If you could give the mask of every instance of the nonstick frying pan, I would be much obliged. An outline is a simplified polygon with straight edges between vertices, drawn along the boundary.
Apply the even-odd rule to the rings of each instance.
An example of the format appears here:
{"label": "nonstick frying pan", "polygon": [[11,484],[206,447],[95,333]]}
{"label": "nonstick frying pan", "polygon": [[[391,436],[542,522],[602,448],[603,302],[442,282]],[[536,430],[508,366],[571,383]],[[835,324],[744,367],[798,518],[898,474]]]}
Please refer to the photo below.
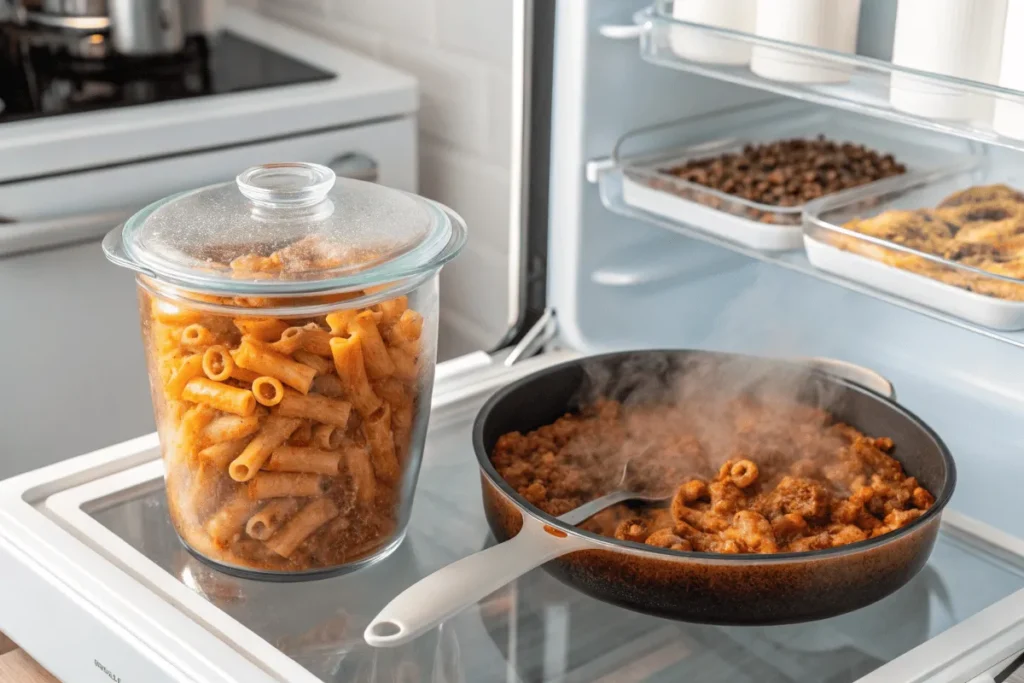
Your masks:
{"label": "nonstick frying pan", "polygon": [[[809,364],[714,352],[685,350],[624,352],[584,358],[541,370],[498,391],[482,408],[474,424],[473,445],[480,469],[484,510],[491,529],[501,543],[443,568],[400,594],[367,626],[364,636],[372,646],[394,646],[407,642],[542,563],[559,580],[592,597],[640,612],[691,622],[739,625],[767,625],[809,621],[838,615],[871,604],[901,587],[925,565],[939,529],[940,516],[955,486],[955,464],[946,446],[926,424],[889,398],[845,378],[859,375],[850,365],[815,361]],[[514,431],[526,433],[577,410],[596,393],[621,400],[669,396],[679,376],[698,371],[712,385],[739,373],[764,387],[779,385],[795,391],[798,400],[822,404],[837,418],[866,434],[891,436],[896,445],[892,455],[936,497],[935,505],[909,525],[879,537],[832,549],[769,555],[724,555],[666,550],[589,533],[537,509],[510,487],[491,465],[490,456],[500,435]],[[890,385],[868,371],[861,371],[873,388],[883,391]]]}

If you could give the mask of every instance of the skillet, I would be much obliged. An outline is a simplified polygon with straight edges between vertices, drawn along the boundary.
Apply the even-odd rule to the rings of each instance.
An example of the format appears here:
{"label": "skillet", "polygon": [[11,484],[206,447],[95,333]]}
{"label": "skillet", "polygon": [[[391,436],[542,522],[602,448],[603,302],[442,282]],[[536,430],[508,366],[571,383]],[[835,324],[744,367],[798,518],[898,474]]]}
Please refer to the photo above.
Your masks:
{"label": "skillet", "polygon": [[[366,629],[364,636],[372,646],[392,646],[407,642],[542,563],[554,577],[587,595],[631,610],[689,622],[735,625],[766,625],[804,622],[830,617],[864,607],[898,590],[925,566],[937,536],[942,511],[952,495],[956,477],[954,461],[943,442],[924,422],[889,398],[845,378],[789,361],[706,351],[682,350],[623,352],[583,358],[541,370],[498,391],[480,410],[473,428],[473,446],[480,470],[484,512],[498,545],[465,558],[420,581],[393,600]],[[798,381],[798,400],[825,406],[834,417],[866,434],[891,436],[897,446],[891,454],[937,498],[932,508],[906,526],[870,540],[828,549],[793,553],[725,555],[667,550],[610,538],[582,530],[533,506],[508,485],[491,464],[490,456],[500,435],[514,431],[526,433],[577,410],[598,392],[617,401],[670,394],[680,375],[710,369],[709,381],[717,381],[715,371],[734,374],[737,368],[763,386],[792,386]]]}

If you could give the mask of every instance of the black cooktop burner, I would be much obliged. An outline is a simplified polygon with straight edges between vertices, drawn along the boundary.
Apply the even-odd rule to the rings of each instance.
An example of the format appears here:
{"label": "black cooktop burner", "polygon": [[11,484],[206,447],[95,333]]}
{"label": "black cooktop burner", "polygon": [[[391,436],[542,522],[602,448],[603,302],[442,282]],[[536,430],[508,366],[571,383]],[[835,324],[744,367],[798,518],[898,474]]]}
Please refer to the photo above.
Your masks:
{"label": "black cooktop burner", "polygon": [[[0,123],[173,100],[333,79],[337,76],[227,32],[212,41],[201,38],[190,39],[183,52],[175,56],[139,59],[112,55],[102,58],[75,56],[82,52],[81,45],[69,44],[65,35],[28,30],[8,25],[0,33]],[[98,35],[92,39],[99,45],[105,39]]]}

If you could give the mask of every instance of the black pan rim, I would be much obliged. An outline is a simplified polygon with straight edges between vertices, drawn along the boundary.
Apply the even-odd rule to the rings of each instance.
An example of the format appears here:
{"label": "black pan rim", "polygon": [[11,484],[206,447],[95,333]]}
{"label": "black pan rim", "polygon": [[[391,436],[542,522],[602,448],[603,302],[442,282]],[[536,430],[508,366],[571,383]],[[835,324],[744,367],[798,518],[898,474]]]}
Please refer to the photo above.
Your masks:
{"label": "black pan rim", "polygon": [[663,549],[634,542],[622,541],[590,532],[565,523],[534,506],[523,498],[497,473],[483,444],[484,423],[497,404],[509,393],[546,375],[583,363],[633,355],[695,353],[742,358],[796,366],[800,365],[784,359],[704,349],[642,349],[602,353],[562,362],[534,372],[498,389],[481,407],[474,421],[472,436],[474,451],[480,468],[491,484],[503,492],[521,510],[563,532],[586,539],[596,544],[595,550],[628,551],[657,558],[697,560],[701,563],[726,565],[749,564],[771,564],[851,555],[888,544],[911,533],[939,517],[951,498],[956,485],[957,477],[955,462],[949,449],[934,430],[912,412],[886,397],[851,381],[810,368],[806,368],[811,374],[819,376],[848,390],[863,394],[883,403],[920,427],[937,446],[947,470],[947,479],[944,487],[930,509],[906,526],[878,537],[828,549],[772,554],[757,554],[751,553],[732,555]]}

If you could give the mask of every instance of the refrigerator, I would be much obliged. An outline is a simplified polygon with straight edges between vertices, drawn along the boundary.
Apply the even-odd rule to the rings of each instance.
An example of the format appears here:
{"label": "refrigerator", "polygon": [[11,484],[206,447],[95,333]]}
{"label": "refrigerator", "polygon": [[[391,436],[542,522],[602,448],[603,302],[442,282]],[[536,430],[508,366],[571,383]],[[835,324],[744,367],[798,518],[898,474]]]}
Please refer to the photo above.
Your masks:
{"label": "refrigerator", "polygon": [[[899,70],[876,39],[892,22],[892,2],[862,2],[858,53],[813,49],[674,18],[672,2],[643,0],[519,0],[514,4],[513,239],[509,285],[514,320],[500,347],[439,364],[426,448],[407,539],[387,560],[350,575],[306,583],[265,583],[222,575],[187,553],[168,522],[156,434],[140,437],[0,483],[0,571],[10,591],[0,592],[0,627],[62,680],[312,682],[413,681],[450,682],[617,681],[993,681],[1024,649],[1024,517],[1017,513],[1024,465],[1020,415],[1024,414],[1024,338],[1013,301],[983,301],[867,265],[844,271],[851,261],[826,250],[844,212],[935,201],[961,187],[998,182],[1013,186],[1021,143],[978,121],[935,120],[893,108],[888,91],[894,73],[990,100],[1021,97],[998,87]],[[540,570],[533,571],[406,646],[375,650],[362,641],[363,628],[387,602],[422,576],[493,543],[483,513],[470,431],[477,410],[495,390],[544,367],[597,352],[641,348],[703,348],[776,357],[829,357],[867,367],[891,381],[900,402],[936,429],[957,459],[958,484],[929,563],[905,588],[864,609],[822,621],[779,626],[731,627],[683,623],[634,613],[580,594]],[[810,203],[780,235],[752,226],[747,212],[711,211],[693,195],[645,196],[643,180],[672,160],[785,136],[852,138],[907,159],[908,173]],[[760,77],[744,65],[710,64],[678,55],[679,40],[696,38],[773,49],[842,75],[828,83],[784,82]]]}

